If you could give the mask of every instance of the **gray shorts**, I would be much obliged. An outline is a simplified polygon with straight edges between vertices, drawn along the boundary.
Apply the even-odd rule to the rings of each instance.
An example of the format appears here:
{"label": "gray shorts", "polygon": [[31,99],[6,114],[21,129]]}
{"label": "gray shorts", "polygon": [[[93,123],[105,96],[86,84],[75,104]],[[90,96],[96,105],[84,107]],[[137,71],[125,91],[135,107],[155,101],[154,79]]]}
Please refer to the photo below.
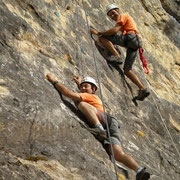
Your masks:
{"label": "gray shorts", "polygon": [[118,45],[122,47],[126,47],[127,49],[125,61],[124,65],[124,69],[132,69],[132,66],[135,60],[137,53],[138,48],[142,46],[142,44],[138,37],[135,33],[127,33],[126,35],[122,35],[122,33],[119,35],[115,34],[117,35],[107,36],[103,36],[103,38],[107,39],[113,43],[113,44]]}
{"label": "gray shorts", "polygon": [[[112,116],[112,120],[111,123],[109,127],[110,135],[112,144],[119,144],[117,145],[121,146],[121,143],[119,131],[118,123]],[[105,145],[105,146],[110,144],[109,138],[108,140],[104,140],[103,144]]]}

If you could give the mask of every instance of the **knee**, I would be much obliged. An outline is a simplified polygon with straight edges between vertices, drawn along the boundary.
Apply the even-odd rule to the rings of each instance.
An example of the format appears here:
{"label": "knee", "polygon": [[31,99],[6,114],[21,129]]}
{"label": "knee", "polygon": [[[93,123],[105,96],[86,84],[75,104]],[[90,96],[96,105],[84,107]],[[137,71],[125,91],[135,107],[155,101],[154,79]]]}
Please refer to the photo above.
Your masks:
{"label": "knee", "polygon": [[116,153],[114,153],[115,159],[118,161],[122,162],[124,158],[125,156],[126,158],[126,154],[123,150],[121,151],[120,151]]}
{"label": "knee", "polygon": [[86,103],[82,101],[80,103],[79,101],[78,108],[79,109],[80,109],[84,108]]}
{"label": "knee", "polygon": [[103,37],[98,37],[98,40],[101,42],[103,42],[104,37],[103,39]]}
{"label": "knee", "polygon": [[124,156],[125,154],[125,152],[121,149],[123,148],[119,149],[119,150],[114,152],[115,156],[120,157]]}
{"label": "knee", "polygon": [[98,37],[98,40],[102,43],[104,43],[110,40],[106,39],[102,36],[100,37]]}
{"label": "knee", "polygon": [[[122,160],[125,155],[126,157],[126,155],[122,148],[118,145],[113,145],[114,156],[117,161],[121,161]],[[111,154],[112,154],[111,151],[110,146],[109,149]]]}
{"label": "knee", "polygon": [[127,75],[129,74],[130,70],[131,69],[125,68],[124,69],[124,74]]}

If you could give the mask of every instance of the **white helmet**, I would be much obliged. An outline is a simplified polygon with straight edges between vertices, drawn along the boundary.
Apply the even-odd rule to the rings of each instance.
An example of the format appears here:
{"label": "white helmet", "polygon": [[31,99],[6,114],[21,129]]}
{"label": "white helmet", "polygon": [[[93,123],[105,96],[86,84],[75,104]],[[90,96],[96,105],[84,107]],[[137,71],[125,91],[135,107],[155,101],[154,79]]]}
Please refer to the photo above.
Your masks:
{"label": "white helmet", "polygon": [[80,86],[84,83],[89,83],[94,85],[96,89],[95,92],[97,90],[98,86],[95,80],[96,79],[94,79],[90,77],[86,77],[81,81]]}
{"label": "white helmet", "polygon": [[115,4],[111,4],[107,6],[106,9],[106,14],[110,13],[108,12],[114,9],[119,9],[118,6],[114,5]]}

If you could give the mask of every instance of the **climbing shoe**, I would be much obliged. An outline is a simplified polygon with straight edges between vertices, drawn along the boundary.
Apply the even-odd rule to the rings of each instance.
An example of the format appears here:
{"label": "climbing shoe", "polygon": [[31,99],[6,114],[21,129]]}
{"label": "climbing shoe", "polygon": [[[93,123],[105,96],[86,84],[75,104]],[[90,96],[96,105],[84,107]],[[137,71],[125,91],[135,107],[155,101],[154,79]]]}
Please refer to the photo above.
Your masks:
{"label": "climbing shoe", "polygon": [[113,55],[111,56],[107,59],[106,59],[108,63],[114,65],[112,64],[116,65],[119,65],[123,63],[121,60],[121,58],[117,57]]}
{"label": "climbing shoe", "polygon": [[95,127],[93,128],[89,128],[89,130],[98,140],[102,141],[107,139],[106,131],[99,128],[100,127]]}
{"label": "climbing shoe", "polygon": [[137,172],[136,179],[137,180],[148,180],[150,177],[150,173],[148,172],[146,172],[146,168],[143,168],[138,174]]}
{"label": "climbing shoe", "polygon": [[151,94],[150,93],[147,89],[143,89],[145,90],[139,90],[138,93],[138,97],[137,95],[136,100],[142,101]]}

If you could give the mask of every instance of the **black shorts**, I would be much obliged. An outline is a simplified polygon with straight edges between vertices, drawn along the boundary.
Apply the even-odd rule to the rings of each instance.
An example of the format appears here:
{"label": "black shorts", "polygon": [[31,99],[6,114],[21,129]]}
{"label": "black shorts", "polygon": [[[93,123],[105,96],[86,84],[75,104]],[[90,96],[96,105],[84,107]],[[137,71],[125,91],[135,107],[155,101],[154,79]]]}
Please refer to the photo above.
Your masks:
{"label": "black shorts", "polygon": [[[115,118],[111,117],[111,122],[109,123],[108,121],[110,134],[112,144],[119,144],[117,145],[121,146],[120,134],[119,129],[120,131],[119,126],[117,120]],[[106,113],[101,111],[97,109],[97,116],[99,120],[103,126],[104,127],[105,127],[104,125],[106,122],[106,117],[107,117]],[[103,143],[106,147],[106,145],[110,144],[110,140],[108,139],[106,141],[105,139]]]}
{"label": "black shorts", "polygon": [[124,69],[132,69],[132,66],[135,60],[137,53],[138,48],[142,46],[142,44],[137,35],[138,34],[132,33],[126,33],[126,35],[122,35],[122,34],[119,35],[115,34],[117,35],[107,36],[103,36],[103,38],[107,39],[113,43],[113,44],[118,45],[122,47],[128,48],[127,49],[126,56],[124,65]]}
{"label": "black shorts", "polygon": [[[109,128],[110,134],[112,145],[115,144],[119,144],[117,145],[122,146],[121,144],[120,133],[118,123],[116,120],[117,119],[112,118],[111,124],[110,124]],[[104,145],[108,145],[110,144],[110,140],[108,139],[106,140],[104,140]]]}

